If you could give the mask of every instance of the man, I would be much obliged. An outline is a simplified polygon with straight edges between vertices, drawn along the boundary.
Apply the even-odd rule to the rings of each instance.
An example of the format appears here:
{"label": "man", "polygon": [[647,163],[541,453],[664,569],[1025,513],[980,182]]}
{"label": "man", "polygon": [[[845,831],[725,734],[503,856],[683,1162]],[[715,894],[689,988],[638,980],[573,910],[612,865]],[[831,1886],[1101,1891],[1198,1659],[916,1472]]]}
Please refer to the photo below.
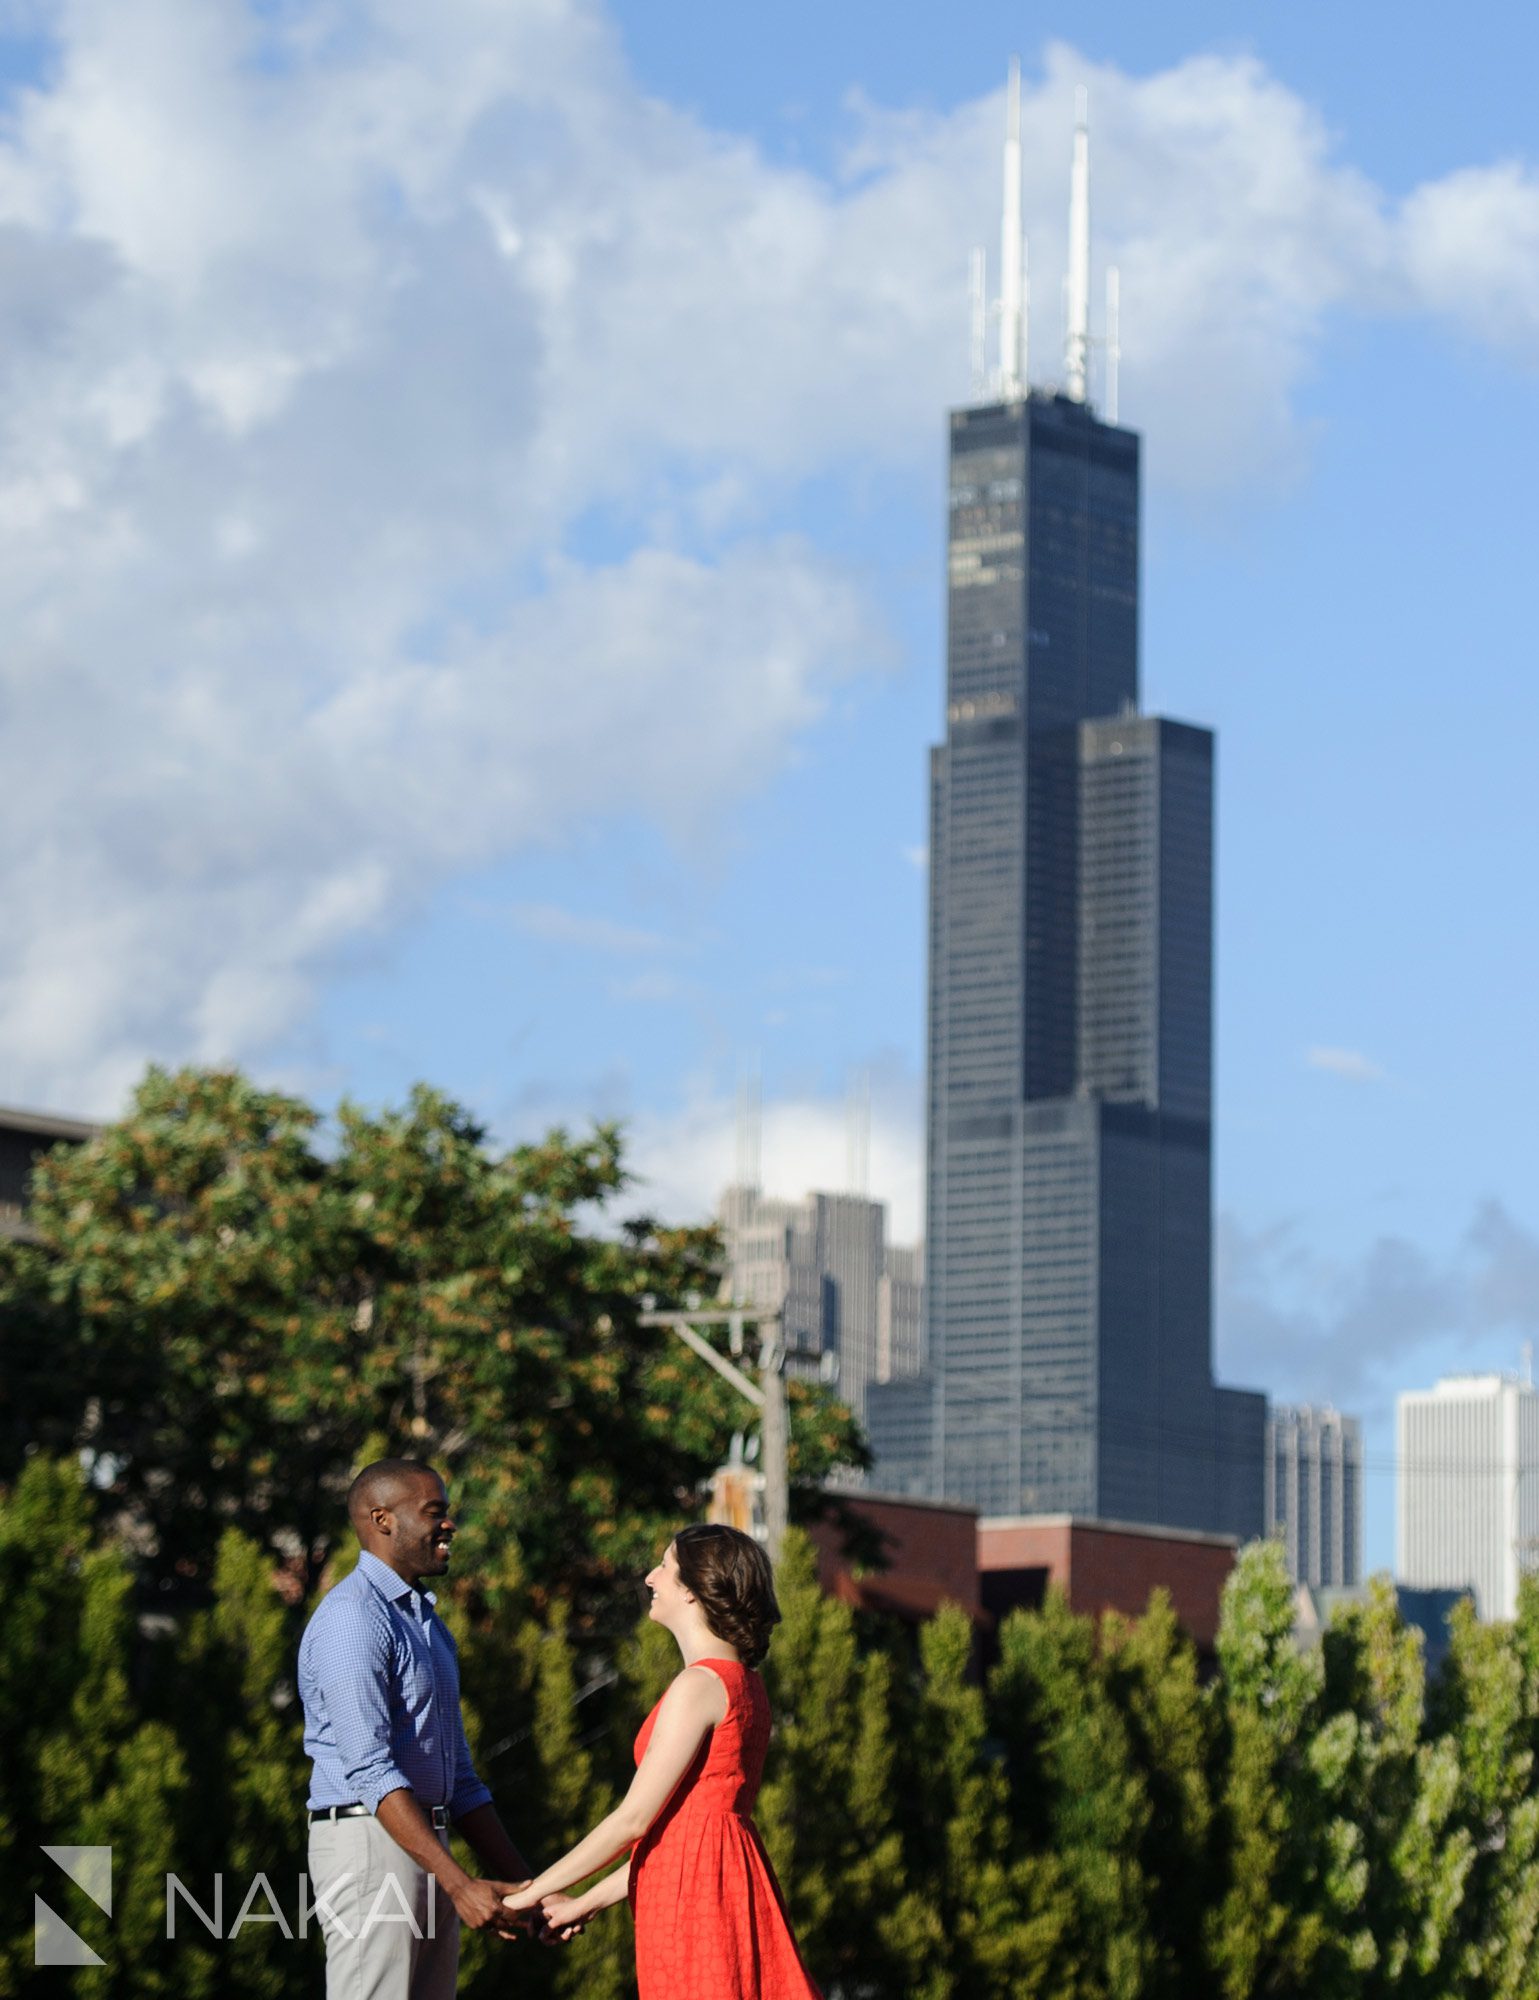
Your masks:
{"label": "man", "polygon": [[[327,1944],[327,2000],[451,2000],[457,1981],[460,1924],[511,1936],[519,1926],[500,1899],[532,1872],[501,1824],[488,1789],[476,1773],[462,1725],[456,1646],[422,1579],[447,1572],[455,1527],[443,1481],[430,1466],[415,1460],[386,1458],[361,1470],[348,1492],[348,1513],[362,1550],[356,1569],[324,1597],[304,1630],[297,1673],[305,1714],[305,1747],[314,1764],[309,1800],[311,1881]],[[487,1880],[469,1875],[450,1853],[449,1826],[459,1830],[487,1870]]]}

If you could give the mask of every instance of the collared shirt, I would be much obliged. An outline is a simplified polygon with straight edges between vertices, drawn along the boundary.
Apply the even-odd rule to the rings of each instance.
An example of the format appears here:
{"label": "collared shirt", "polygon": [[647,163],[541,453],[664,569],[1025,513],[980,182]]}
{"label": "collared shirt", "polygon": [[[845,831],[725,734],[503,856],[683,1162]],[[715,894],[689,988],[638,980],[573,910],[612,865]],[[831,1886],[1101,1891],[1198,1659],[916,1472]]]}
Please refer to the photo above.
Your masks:
{"label": "collared shirt", "polygon": [[455,1821],[492,1796],[475,1771],[463,1729],[456,1643],[434,1608],[434,1594],[418,1591],[372,1554],[364,1551],[355,1570],[325,1596],[307,1624],[299,1650],[298,1679],[305,1715],[305,1749],[314,1765],[309,1801],[311,1809],[361,1802],[373,1813],[389,1792],[409,1788],[425,1806],[447,1805]]}

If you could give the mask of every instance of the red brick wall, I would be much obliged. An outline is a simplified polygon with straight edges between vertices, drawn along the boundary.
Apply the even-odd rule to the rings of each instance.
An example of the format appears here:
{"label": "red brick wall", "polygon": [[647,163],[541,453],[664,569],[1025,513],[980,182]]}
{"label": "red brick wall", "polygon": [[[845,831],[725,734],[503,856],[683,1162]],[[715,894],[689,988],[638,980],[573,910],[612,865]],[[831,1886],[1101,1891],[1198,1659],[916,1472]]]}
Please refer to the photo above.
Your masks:
{"label": "red brick wall", "polygon": [[1142,1534],[1094,1524],[1044,1521],[979,1527],[979,1570],[990,1572],[1046,1568],[1050,1581],[1065,1589],[1072,1609],[1093,1615],[1110,1608],[1135,1617],[1145,1610],[1151,1591],[1162,1586],[1170,1593],[1175,1613],[1200,1648],[1211,1649],[1216,1636],[1221,1592],[1234,1563],[1234,1549],[1227,1543],[1186,1538],[1173,1534]]}
{"label": "red brick wall", "polygon": [[841,1538],[833,1526],[820,1523],[810,1531],[819,1555],[819,1576],[824,1588],[853,1602],[863,1595],[890,1608],[927,1616],[943,1601],[953,1601],[975,1616],[980,1607],[977,1555],[977,1516],[971,1510],[920,1504],[852,1493],[839,1496],[852,1511],[882,1533],[888,1567],[863,1579],[854,1578],[842,1553]]}

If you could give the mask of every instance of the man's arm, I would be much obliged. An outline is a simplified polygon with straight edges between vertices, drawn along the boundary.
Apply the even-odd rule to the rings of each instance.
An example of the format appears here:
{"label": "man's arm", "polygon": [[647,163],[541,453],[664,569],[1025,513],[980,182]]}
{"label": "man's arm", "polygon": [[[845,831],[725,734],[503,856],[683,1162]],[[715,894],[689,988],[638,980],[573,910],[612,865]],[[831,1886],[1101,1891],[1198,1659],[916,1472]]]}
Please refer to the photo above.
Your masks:
{"label": "man's arm", "polygon": [[488,1800],[455,1817],[454,1826],[473,1849],[491,1877],[516,1882],[528,1880],[533,1872],[516,1844],[503,1826],[494,1805]]}
{"label": "man's arm", "polygon": [[491,1928],[506,1936],[515,1935],[522,1927],[517,1918],[511,1917],[502,1900],[514,1883],[523,1879],[522,1873],[508,1881],[490,1881],[470,1876],[441,1842],[417,1799],[409,1791],[393,1791],[382,1800],[375,1816],[400,1847],[444,1889],[466,1927],[477,1930]]}
{"label": "man's arm", "polygon": [[513,1930],[500,1898],[508,1885],[482,1883],[466,1873],[442,1845],[394,1758],[390,1733],[390,1645],[388,1632],[361,1606],[339,1605],[312,1641],[311,1668],[324,1702],[347,1783],[401,1847],[442,1885],[467,1927],[477,1929],[492,1925],[507,1934]]}
{"label": "man's arm", "polygon": [[485,1865],[489,1876],[522,1882],[533,1873],[515,1842],[504,1828],[492,1802],[492,1793],[476,1770],[464,1728],[463,1709],[455,1707],[456,1750],[453,1789],[449,1803],[451,1821]]}

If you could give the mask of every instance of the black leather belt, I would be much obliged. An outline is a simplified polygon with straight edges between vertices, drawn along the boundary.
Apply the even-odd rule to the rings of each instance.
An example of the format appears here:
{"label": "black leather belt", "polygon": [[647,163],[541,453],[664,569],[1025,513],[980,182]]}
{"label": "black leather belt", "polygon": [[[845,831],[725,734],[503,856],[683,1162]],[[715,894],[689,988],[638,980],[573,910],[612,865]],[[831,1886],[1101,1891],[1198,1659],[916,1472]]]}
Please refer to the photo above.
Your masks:
{"label": "black leather belt", "polygon": [[[351,1803],[346,1805],[309,1809],[309,1819],[311,1823],[373,1816],[369,1808],[360,1803]],[[450,1815],[448,1806],[437,1805],[429,1807],[424,1804],[423,1809],[435,1830],[440,1831],[448,1829],[450,1825]]]}

